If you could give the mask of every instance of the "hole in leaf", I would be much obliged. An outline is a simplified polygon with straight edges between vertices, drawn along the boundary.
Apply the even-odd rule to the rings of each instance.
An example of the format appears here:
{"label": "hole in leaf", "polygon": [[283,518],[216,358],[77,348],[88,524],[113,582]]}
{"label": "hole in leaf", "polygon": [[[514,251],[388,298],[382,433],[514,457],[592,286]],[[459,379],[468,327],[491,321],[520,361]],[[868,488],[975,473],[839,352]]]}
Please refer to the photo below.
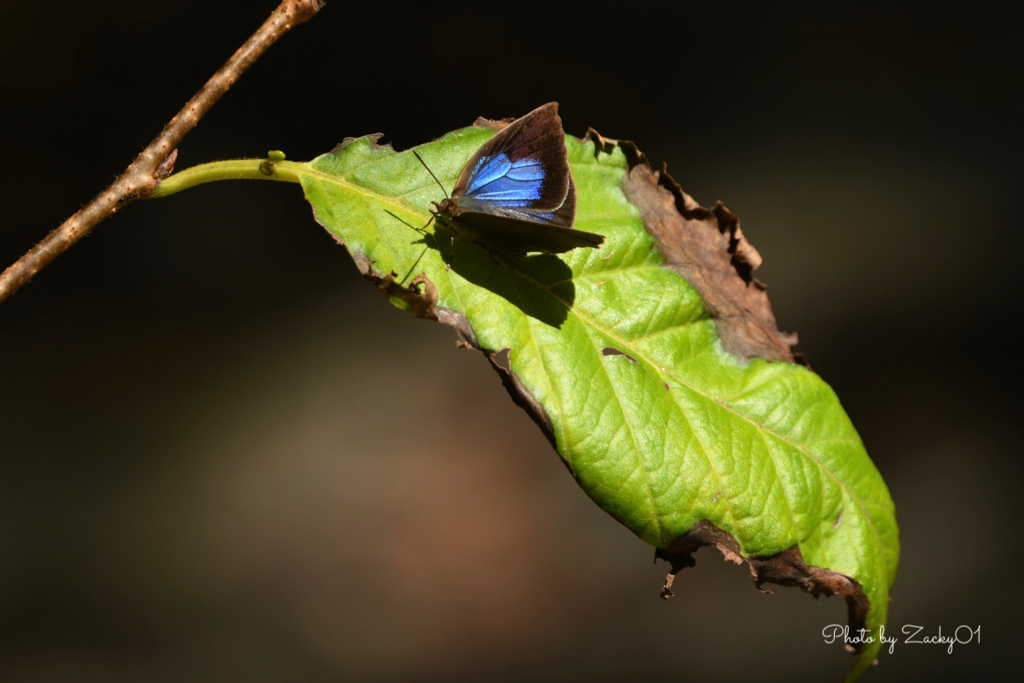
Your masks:
{"label": "hole in leaf", "polygon": [[637,363],[636,359],[624,352],[620,350],[616,349],[612,347],[605,347],[602,351],[603,356],[607,357],[610,356],[623,356],[633,363]]}

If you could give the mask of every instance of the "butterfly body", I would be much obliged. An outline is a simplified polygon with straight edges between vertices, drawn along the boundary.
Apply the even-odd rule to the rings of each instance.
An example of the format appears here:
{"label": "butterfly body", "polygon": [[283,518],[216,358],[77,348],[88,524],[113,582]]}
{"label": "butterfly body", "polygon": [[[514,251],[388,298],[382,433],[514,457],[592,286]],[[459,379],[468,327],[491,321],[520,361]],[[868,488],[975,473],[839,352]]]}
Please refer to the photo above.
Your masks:
{"label": "butterfly body", "polygon": [[576,190],[566,155],[565,139],[556,103],[549,103],[512,122],[480,147],[462,170],[450,197],[435,203],[434,215],[451,232],[491,250],[515,253],[540,252],[561,253],[580,247],[598,247],[603,241],[603,236],[573,229],[576,205]]}

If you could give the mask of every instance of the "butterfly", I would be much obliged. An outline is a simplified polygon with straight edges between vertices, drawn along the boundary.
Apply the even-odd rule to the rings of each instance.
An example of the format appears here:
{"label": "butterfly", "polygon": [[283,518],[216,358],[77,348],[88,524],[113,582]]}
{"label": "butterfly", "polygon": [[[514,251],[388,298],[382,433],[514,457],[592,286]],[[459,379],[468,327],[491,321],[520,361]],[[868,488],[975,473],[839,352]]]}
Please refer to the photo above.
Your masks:
{"label": "butterfly", "polygon": [[558,103],[552,102],[538,108],[511,123],[483,144],[462,169],[451,195],[440,202],[434,202],[433,216],[454,236],[464,237],[489,250],[521,254],[529,252],[563,253],[579,247],[597,247],[605,240],[602,235],[572,229],[576,210],[576,190],[568,162],[561,120],[557,113]]}

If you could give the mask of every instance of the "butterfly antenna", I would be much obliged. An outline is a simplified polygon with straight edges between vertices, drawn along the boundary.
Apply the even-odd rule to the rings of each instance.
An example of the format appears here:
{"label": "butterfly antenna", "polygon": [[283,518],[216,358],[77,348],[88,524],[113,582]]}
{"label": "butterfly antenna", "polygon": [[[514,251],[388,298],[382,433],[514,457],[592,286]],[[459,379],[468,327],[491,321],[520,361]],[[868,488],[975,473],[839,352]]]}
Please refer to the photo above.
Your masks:
{"label": "butterfly antenna", "polygon": [[439,181],[437,177],[432,171],[425,163],[420,156],[414,149],[412,152],[424,167],[439,186],[447,199],[449,196],[443,184]]}

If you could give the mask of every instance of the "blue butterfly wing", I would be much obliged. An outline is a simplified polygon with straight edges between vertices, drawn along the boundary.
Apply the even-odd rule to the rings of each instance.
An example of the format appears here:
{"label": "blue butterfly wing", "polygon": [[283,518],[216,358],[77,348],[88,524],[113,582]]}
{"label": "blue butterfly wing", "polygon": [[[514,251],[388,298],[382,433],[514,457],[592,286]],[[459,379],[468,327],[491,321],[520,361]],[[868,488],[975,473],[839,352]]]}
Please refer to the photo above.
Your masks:
{"label": "blue butterfly wing", "polygon": [[539,159],[527,158],[512,162],[503,151],[500,155],[480,158],[474,170],[470,175],[468,187],[464,196],[479,201],[509,206],[527,206],[541,199],[546,172]]}
{"label": "blue butterfly wing", "polygon": [[501,209],[520,209],[512,212],[543,215],[549,207],[537,206],[542,200],[547,173],[539,160],[527,158],[512,162],[504,152],[497,156],[480,158],[473,173],[469,177],[467,190],[458,200],[461,208],[465,211],[504,213]]}

